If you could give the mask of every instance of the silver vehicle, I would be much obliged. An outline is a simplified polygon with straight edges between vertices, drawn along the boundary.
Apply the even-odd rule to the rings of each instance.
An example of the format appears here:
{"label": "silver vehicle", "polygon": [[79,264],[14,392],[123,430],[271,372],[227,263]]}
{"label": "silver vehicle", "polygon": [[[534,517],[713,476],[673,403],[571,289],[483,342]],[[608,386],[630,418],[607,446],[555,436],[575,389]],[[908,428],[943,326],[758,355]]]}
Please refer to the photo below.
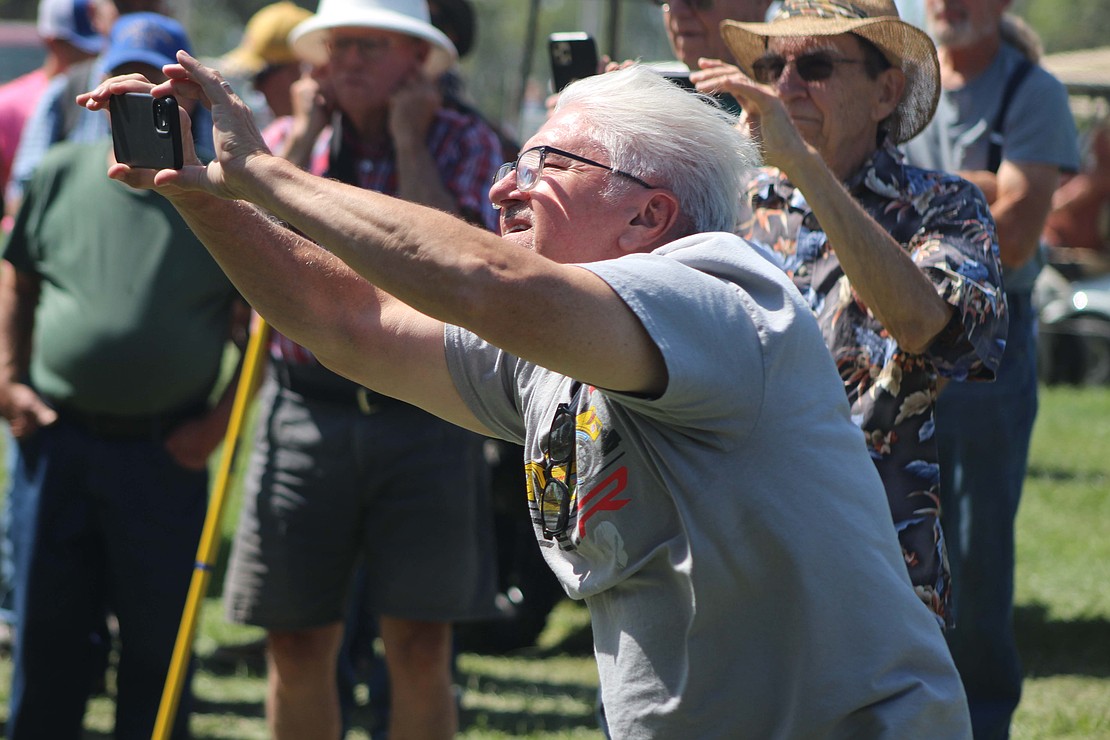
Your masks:
{"label": "silver vehicle", "polygon": [[[1039,310],[1038,364],[1040,378],[1045,383],[1110,384],[1110,261],[1105,253],[1079,255],[1090,250],[1069,250],[1064,248],[1050,258],[1050,264],[1038,280],[1034,298]],[[1072,110],[1081,131],[1105,124],[1110,118],[1110,46],[1094,49],[1060,53],[1044,57],[1041,63],[1068,87]],[[1082,258],[1073,260],[1066,256],[1069,251]]]}
{"label": "silver vehicle", "polygon": [[1110,384],[1110,273],[1063,283],[1043,292],[1044,300],[1039,311],[1038,360],[1040,378],[1047,383],[1096,384]]}

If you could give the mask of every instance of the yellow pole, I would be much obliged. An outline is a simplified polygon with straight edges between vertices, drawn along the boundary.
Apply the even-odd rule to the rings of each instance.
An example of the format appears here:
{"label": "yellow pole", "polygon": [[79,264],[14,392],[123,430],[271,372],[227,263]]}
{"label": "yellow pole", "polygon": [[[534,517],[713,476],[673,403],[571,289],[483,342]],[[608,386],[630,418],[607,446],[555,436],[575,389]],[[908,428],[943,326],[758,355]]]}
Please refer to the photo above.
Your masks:
{"label": "yellow pole", "polygon": [[260,316],[254,315],[254,327],[248,343],[225,438],[220,464],[214,483],[207,513],[201,536],[190,586],[152,736],[153,740],[166,740],[170,737],[186,674],[199,615],[218,550],[220,526],[236,445],[252,394],[262,367],[270,328]]}

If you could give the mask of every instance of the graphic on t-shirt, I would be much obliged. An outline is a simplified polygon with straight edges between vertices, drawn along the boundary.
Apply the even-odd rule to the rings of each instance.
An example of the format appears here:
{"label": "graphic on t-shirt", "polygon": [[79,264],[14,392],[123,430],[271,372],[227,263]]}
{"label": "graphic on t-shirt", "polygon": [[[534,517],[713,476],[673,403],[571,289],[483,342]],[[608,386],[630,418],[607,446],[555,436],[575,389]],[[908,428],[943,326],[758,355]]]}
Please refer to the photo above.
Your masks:
{"label": "graphic on t-shirt", "polygon": [[[556,408],[547,436],[539,441],[545,459],[526,463],[527,494],[533,521],[545,541],[557,543],[562,550],[573,550],[584,534],[586,522],[601,511],[618,511],[630,501],[622,495],[627,487],[628,469],[622,465],[602,476],[603,472],[622,456],[619,450],[620,437],[615,431],[606,429],[594,406],[576,415],[566,402]],[[579,494],[579,480],[594,484]]]}

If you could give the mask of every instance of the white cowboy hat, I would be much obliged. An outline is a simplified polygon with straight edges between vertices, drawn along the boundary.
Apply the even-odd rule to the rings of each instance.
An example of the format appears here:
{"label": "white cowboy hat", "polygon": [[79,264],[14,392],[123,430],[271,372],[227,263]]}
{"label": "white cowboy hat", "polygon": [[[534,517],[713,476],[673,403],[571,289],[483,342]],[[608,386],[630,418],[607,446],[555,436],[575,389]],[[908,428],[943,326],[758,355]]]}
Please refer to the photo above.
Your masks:
{"label": "white cowboy hat", "polygon": [[902,100],[889,120],[888,130],[895,143],[907,141],[921,131],[934,116],[940,92],[939,64],[935,47],[931,39],[921,30],[900,20],[896,6],[892,0],[785,0],[780,11],[769,23],[726,21],[721,22],[721,34],[741,69],[752,78],[752,64],[766,52],[768,38],[822,36],[852,33],[869,41],[877,47],[891,65],[902,70],[907,80]]}
{"label": "white cowboy hat", "polygon": [[316,14],[295,27],[289,36],[294,52],[303,60],[318,66],[329,61],[326,43],[330,29],[349,27],[392,31],[430,42],[430,52],[424,66],[425,73],[434,77],[447,70],[457,59],[457,52],[454,45],[445,34],[431,24],[427,0],[320,0]]}

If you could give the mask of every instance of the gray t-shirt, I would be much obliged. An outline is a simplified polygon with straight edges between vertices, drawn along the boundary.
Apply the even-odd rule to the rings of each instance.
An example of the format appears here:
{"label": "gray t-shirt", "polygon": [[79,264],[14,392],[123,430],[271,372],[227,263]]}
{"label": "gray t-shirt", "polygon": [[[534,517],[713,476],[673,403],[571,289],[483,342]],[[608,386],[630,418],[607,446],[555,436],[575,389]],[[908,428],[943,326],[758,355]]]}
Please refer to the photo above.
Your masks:
{"label": "gray t-shirt", "polygon": [[[921,168],[953,172],[961,170],[985,170],[988,166],[991,130],[1002,103],[1003,92],[1011,75],[1023,58],[1016,48],[1004,43],[992,63],[984,72],[961,88],[942,91],[935,116],[921,134],[903,145],[907,162]],[[1062,172],[1076,172],[1080,165],[1076,129],[1070,110],[1066,88],[1041,66],[1034,66],[1014,92],[1002,126],[1002,159],[1016,163],[1057,165]],[[1004,273],[1007,290],[1029,290],[1041,264],[1034,263],[1013,273]]]}
{"label": "gray t-shirt", "polygon": [[[899,737],[970,737],[964,693],[935,619],[911,590],[882,488],[811,311],[783,273],[748,244],[731,234],[702,234],[680,240],[655,251],[582,266],[603,278],[638,316],[664,355],[669,383],[661,398],[643,398],[597,389],[506,354],[461,327],[447,327],[447,361],[462,397],[491,432],[524,445],[528,503],[542,553],[569,595],[588,602],[604,701],[612,737]],[[548,477],[570,481],[574,493],[564,534],[545,538],[542,523],[556,524],[551,497],[536,501]],[[575,454],[567,461],[551,438],[563,403],[575,414]]]}

